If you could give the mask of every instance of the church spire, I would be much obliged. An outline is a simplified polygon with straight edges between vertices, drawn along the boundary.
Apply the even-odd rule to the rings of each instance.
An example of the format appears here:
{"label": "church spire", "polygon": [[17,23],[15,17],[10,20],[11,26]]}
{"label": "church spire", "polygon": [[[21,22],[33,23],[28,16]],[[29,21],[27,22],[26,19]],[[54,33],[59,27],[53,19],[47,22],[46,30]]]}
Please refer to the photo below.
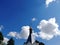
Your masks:
{"label": "church spire", "polygon": [[[32,28],[30,27],[30,29],[29,29],[29,35],[27,41],[24,43],[24,45],[44,45],[45,44],[36,40],[34,42],[32,41],[32,36],[31,36],[32,35]],[[33,42],[33,43],[32,42]]]}
{"label": "church spire", "polygon": [[32,42],[31,36],[32,32],[32,28],[30,26],[29,32],[29,36],[26,43],[30,42],[31,44]]}

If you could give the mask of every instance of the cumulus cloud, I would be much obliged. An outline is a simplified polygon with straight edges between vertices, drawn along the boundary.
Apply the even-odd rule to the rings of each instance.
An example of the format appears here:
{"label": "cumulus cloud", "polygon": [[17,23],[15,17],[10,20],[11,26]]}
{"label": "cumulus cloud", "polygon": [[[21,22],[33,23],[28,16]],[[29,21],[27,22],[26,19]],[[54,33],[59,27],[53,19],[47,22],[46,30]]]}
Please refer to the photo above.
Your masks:
{"label": "cumulus cloud", "polygon": [[7,38],[5,36],[3,41],[6,45],[9,40],[8,38]]}
{"label": "cumulus cloud", "polygon": [[20,33],[16,32],[9,32],[8,36],[10,36],[22,39],[27,39],[29,35],[29,28],[31,27],[27,26],[24,26],[20,29],[22,29]]}
{"label": "cumulus cloud", "polygon": [[50,3],[54,2],[55,1],[57,0],[46,0],[46,7],[48,7]]}
{"label": "cumulus cloud", "polygon": [[48,20],[41,20],[41,21],[37,27],[40,31],[39,33],[39,37],[43,38],[41,39],[45,39],[49,40],[53,38],[54,36],[58,36],[59,35],[60,37],[60,30],[58,29],[59,25],[56,23],[56,19],[55,18],[51,18]]}

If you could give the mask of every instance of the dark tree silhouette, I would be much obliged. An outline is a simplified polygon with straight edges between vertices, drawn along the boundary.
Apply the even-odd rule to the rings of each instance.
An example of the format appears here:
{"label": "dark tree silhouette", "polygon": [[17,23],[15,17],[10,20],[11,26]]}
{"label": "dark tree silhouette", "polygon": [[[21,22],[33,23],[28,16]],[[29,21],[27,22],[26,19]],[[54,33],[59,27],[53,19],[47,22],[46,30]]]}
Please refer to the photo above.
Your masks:
{"label": "dark tree silhouette", "polygon": [[36,40],[35,42],[40,44],[38,45],[46,45],[42,42],[40,42]]}
{"label": "dark tree silhouette", "polygon": [[46,45],[43,43],[41,41],[39,45]]}
{"label": "dark tree silhouette", "polygon": [[3,40],[3,36],[1,32],[0,33],[0,40],[4,41]]}
{"label": "dark tree silhouette", "polygon": [[1,31],[0,34],[0,45],[4,39]]}
{"label": "dark tree silhouette", "polygon": [[12,37],[8,42],[8,44],[6,45],[14,45],[14,41]]}

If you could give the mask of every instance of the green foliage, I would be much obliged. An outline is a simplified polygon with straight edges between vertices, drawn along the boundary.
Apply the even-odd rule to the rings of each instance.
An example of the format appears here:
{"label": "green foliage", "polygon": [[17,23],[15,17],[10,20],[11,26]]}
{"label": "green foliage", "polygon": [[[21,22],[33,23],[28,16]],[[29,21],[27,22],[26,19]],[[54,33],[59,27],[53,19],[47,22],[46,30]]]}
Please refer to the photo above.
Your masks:
{"label": "green foliage", "polygon": [[14,45],[14,41],[12,37],[8,42],[8,44],[6,45]]}

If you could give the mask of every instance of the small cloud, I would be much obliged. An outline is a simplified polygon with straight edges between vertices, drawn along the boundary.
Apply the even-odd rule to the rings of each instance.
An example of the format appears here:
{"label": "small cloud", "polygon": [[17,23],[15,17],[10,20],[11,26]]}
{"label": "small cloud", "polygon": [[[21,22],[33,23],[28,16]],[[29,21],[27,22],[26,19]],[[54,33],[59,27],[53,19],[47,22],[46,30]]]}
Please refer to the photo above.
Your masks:
{"label": "small cloud", "polygon": [[55,18],[51,18],[48,20],[41,20],[41,21],[37,27],[40,31],[39,33],[39,37],[41,37],[43,39],[49,40],[53,38],[55,36],[60,36],[60,30],[58,29],[59,25],[56,23],[56,19]]}
{"label": "small cloud", "polygon": [[36,19],[37,18],[32,18],[32,21],[35,21]]}
{"label": "small cloud", "polygon": [[55,0],[46,0],[46,7],[48,7],[50,3],[57,1]]}
{"label": "small cloud", "polygon": [[18,32],[8,32],[10,33],[6,36],[9,36],[16,37],[17,33]]}
{"label": "small cloud", "polygon": [[2,24],[0,27],[0,31],[4,28]]}

